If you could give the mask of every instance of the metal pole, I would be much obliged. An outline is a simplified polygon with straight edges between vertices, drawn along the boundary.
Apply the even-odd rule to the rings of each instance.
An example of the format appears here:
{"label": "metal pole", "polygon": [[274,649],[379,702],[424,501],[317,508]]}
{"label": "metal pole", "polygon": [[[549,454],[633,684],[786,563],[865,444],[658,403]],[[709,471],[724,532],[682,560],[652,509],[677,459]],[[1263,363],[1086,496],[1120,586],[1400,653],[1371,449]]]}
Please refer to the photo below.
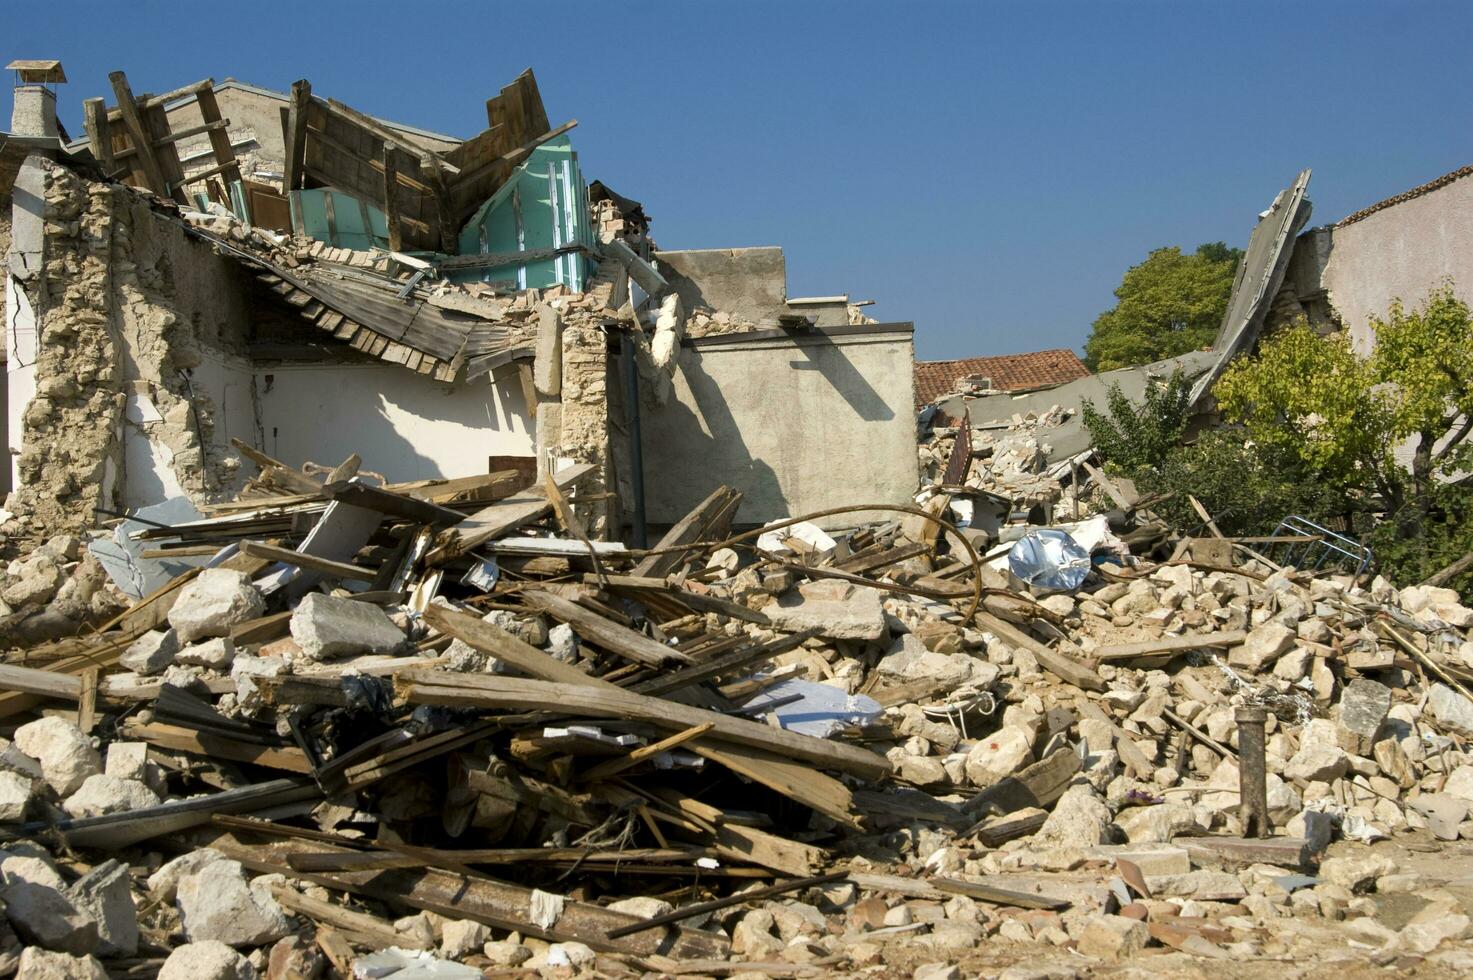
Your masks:
{"label": "metal pole", "polygon": [[1240,806],[1239,813],[1243,836],[1250,838],[1261,838],[1270,836],[1271,829],[1268,812],[1266,782],[1266,750],[1265,727],[1267,713],[1264,708],[1255,706],[1239,706],[1234,715],[1238,726],[1238,745],[1240,772]]}
{"label": "metal pole", "polygon": [[625,386],[630,442],[631,478],[633,494],[632,543],[635,548],[647,548],[646,508],[641,435],[638,375],[634,338],[625,332],[622,344],[622,358],[624,362]]}

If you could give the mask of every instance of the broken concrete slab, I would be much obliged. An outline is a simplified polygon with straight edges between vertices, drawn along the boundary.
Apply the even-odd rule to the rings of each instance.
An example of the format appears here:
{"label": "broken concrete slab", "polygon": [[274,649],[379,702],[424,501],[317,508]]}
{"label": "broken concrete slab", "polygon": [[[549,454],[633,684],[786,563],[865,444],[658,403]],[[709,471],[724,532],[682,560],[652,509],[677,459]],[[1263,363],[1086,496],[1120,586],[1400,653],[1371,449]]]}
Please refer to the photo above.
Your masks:
{"label": "broken concrete slab", "polygon": [[73,724],[57,717],[47,717],[21,726],[14,733],[14,744],[21,752],[39,761],[45,781],[61,796],[68,796],[80,788],[86,779],[102,771],[101,758],[88,737]]}
{"label": "broken concrete slab", "polygon": [[405,635],[377,605],[311,592],[300,601],[290,620],[290,633],[305,657],[314,660],[323,660],[351,654],[386,654],[392,652],[405,642]]}
{"label": "broken concrete slab", "polygon": [[132,956],[137,953],[140,937],[137,911],[132,898],[128,865],[112,858],[95,867],[70,887],[68,894],[75,906],[96,923],[98,936],[97,954],[104,957]]}
{"label": "broken concrete slab", "polygon": [[119,659],[119,666],[143,676],[152,676],[160,674],[174,662],[180,646],[177,633],[174,629],[162,630],[155,629],[148,632],[134,641]]}
{"label": "broken concrete slab", "polygon": [[250,886],[239,862],[227,859],[211,861],[193,873],[184,875],[178,882],[176,899],[183,929],[190,941],[216,940],[231,946],[261,945],[278,939],[290,932],[290,925],[281,907],[267,894]]}
{"label": "broken concrete slab", "polygon": [[761,608],[776,628],[792,632],[818,628],[821,636],[829,639],[876,641],[886,636],[887,628],[882,602],[885,593],[878,590],[845,582],[824,580],[804,583]]}
{"label": "broken concrete slab", "polygon": [[64,810],[74,818],[93,817],[142,809],[158,805],[161,801],[157,794],[142,782],[102,773],[97,773],[88,777],[75,793],[65,799],[62,805]]}
{"label": "broken concrete slab", "polygon": [[1356,678],[1346,685],[1341,695],[1336,720],[1340,747],[1353,755],[1370,756],[1378,733],[1390,710],[1392,699],[1391,688],[1369,678]]}
{"label": "broken concrete slab", "polygon": [[223,568],[206,568],[181,590],[168,615],[168,621],[175,631],[181,644],[188,644],[204,638],[228,636],[231,628],[246,621],[263,615],[266,609],[265,601],[248,576],[241,572]]}
{"label": "broken concrete slab", "polygon": [[73,956],[63,952],[55,952],[36,946],[27,946],[21,951],[18,964],[17,980],[108,980],[108,974],[99,961],[92,955]]}
{"label": "broken concrete slab", "polygon": [[256,970],[249,960],[227,944],[214,940],[205,940],[183,944],[175,948],[161,966],[157,975],[157,980],[256,980]]}

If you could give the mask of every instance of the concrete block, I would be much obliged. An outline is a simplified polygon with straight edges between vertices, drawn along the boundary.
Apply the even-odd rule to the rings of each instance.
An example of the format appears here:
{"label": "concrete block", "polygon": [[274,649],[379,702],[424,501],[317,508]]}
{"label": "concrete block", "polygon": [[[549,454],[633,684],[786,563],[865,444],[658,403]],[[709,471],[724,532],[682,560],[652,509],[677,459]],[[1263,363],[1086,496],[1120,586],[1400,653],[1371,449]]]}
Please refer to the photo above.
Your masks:
{"label": "concrete block", "polygon": [[120,667],[146,677],[160,674],[174,662],[180,646],[176,631],[154,629],[134,641],[119,659]]}
{"label": "concrete block", "polygon": [[1376,737],[1391,707],[1391,690],[1379,682],[1365,678],[1358,678],[1347,684],[1341,695],[1337,720],[1338,745],[1347,752],[1360,756],[1368,756],[1372,753]]}
{"label": "concrete block", "polygon": [[27,946],[21,952],[18,965],[17,980],[108,980],[108,974],[97,959],[91,955],[77,956],[47,950],[37,946]]}
{"label": "concrete block", "polygon": [[128,866],[117,859],[110,859],[94,868],[71,886],[68,893],[75,906],[96,923],[98,935],[97,953],[101,956],[133,956],[137,953],[140,933],[136,908],[132,899]]}
{"label": "concrete block", "polygon": [[80,788],[87,778],[102,771],[101,759],[88,738],[73,724],[57,717],[48,717],[26,724],[17,729],[14,736],[14,746],[26,755],[39,761],[45,781],[61,796],[68,796]]}
{"label": "concrete block", "polygon": [[177,652],[176,661],[181,664],[203,667],[216,670],[228,670],[235,657],[236,653],[233,643],[229,637],[216,637],[185,647]]}
{"label": "concrete block", "polygon": [[1099,915],[1090,920],[1079,938],[1077,950],[1084,955],[1107,959],[1121,959],[1129,957],[1143,950],[1149,939],[1149,932],[1145,923],[1118,915]]}
{"label": "concrete block", "polygon": [[882,602],[882,593],[878,590],[836,581],[807,582],[761,609],[779,630],[794,632],[816,627],[825,638],[874,641],[885,637],[887,627]]}
{"label": "concrete block", "polygon": [[231,946],[257,946],[277,940],[290,932],[290,925],[283,911],[273,898],[261,890],[251,888],[238,861],[219,860],[208,863],[195,873],[184,876],[178,883],[176,899],[184,932],[191,943],[214,939]]}
{"label": "concrete block", "polygon": [[169,613],[168,620],[177,633],[180,643],[192,643],[199,639],[229,635],[231,627],[264,614],[266,605],[263,597],[243,572],[222,568],[210,568],[201,572],[199,576],[181,589],[179,596]]}
{"label": "concrete block", "polygon": [[159,804],[162,800],[143,782],[100,773],[88,777],[75,793],[64,800],[62,808],[74,818],[92,817],[141,809]]}
{"label": "concrete block", "polygon": [[77,956],[86,956],[96,949],[98,942],[98,925],[67,896],[65,884],[53,867],[38,858],[12,856],[0,861],[0,875],[4,882],[0,895],[5,907],[5,915],[18,936],[26,943]]}
{"label": "concrete block", "polygon": [[158,980],[256,980],[256,971],[250,961],[228,945],[219,941],[207,940],[181,945],[173,950],[160,969],[157,975]]}
{"label": "concrete block", "polygon": [[965,770],[969,783],[980,788],[985,788],[1013,775],[1034,760],[1032,749],[1034,734],[1032,730],[1023,726],[1008,726],[980,739],[967,754]]}
{"label": "concrete block", "polygon": [[300,601],[290,620],[290,633],[305,656],[315,661],[351,654],[389,654],[405,642],[405,635],[377,605],[311,592]]}

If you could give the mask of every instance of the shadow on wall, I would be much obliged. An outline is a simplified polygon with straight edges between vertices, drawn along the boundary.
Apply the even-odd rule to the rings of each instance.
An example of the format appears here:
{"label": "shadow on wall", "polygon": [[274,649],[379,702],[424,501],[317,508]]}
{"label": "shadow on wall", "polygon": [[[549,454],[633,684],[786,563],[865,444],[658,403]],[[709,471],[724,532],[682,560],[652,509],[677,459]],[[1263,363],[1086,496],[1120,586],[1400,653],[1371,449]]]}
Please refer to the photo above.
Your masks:
{"label": "shadow on wall", "polygon": [[894,412],[882,397],[854,366],[831,337],[818,331],[797,337],[797,348],[807,361],[791,361],[789,366],[796,370],[817,370],[863,421],[888,421],[894,418]]}
{"label": "shadow on wall", "polygon": [[[661,427],[682,434],[680,453],[689,463],[689,468],[680,477],[686,491],[698,502],[725,483],[741,491],[745,498],[735,518],[739,523],[750,499],[778,500],[786,508],[787,500],[775,470],[765,462],[753,458],[741,430],[718,383],[704,370],[701,351],[695,347],[685,347],[679,353],[679,370],[688,385],[698,413],[673,398],[659,412],[666,417]],[[780,399],[781,393],[773,390],[770,395]]]}

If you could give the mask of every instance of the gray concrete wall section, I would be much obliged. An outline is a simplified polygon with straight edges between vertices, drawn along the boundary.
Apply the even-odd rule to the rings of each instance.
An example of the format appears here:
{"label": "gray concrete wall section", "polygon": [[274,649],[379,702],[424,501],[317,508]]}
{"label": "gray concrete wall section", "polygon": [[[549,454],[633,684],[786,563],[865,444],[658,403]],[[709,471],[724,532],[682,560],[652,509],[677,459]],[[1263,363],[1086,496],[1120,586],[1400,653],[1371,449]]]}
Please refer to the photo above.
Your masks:
{"label": "gray concrete wall section", "polygon": [[1321,277],[1321,285],[1359,352],[1368,352],[1372,344],[1371,317],[1384,317],[1393,300],[1400,298],[1407,307],[1419,306],[1445,278],[1452,277],[1459,297],[1473,304],[1473,176],[1468,176],[1333,230]]}
{"label": "gray concrete wall section", "polygon": [[750,248],[662,251],[655,253],[659,269],[680,296],[688,311],[705,306],[758,324],[787,311],[785,258],[781,247],[754,247]]}
{"label": "gray concrete wall section", "polygon": [[745,492],[737,521],[748,525],[852,503],[908,503],[918,484],[913,406],[913,327],[909,324],[881,324],[794,333],[765,331],[687,341],[681,348],[672,401],[659,409],[641,405],[648,517],[651,524],[673,524],[718,486],[727,484]]}
{"label": "gray concrete wall section", "polygon": [[956,397],[940,403],[940,410],[952,418],[960,418],[969,409],[972,424],[1006,423],[1015,416],[1033,412],[1042,413],[1054,406],[1075,408],[1075,414],[1056,428],[1049,429],[1047,438],[1051,459],[1055,460],[1079,453],[1093,444],[1083,423],[1082,406],[1088,400],[1104,411],[1108,392],[1112,384],[1118,384],[1125,395],[1137,404],[1142,400],[1148,384],[1155,379],[1167,379],[1179,368],[1188,379],[1199,376],[1211,366],[1217,355],[1212,351],[1195,352],[1146,365],[1106,372],[1040,391],[1016,395],[1001,393],[972,398]]}

